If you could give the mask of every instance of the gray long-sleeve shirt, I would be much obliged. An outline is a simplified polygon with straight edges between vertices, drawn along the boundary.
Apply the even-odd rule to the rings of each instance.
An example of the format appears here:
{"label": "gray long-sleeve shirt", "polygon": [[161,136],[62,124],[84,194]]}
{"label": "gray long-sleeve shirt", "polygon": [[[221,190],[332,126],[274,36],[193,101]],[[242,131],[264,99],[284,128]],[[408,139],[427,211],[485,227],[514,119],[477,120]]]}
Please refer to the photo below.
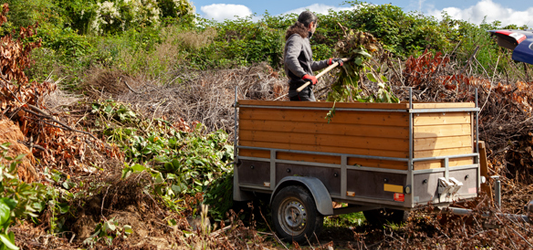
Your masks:
{"label": "gray long-sleeve shirt", "polygon": [[297,95],[296,89],[304,84],[306,82],[301,79],[305,74],[314,75],[313,71],[315,71],[328,67],[327,60],[313,61],[313,56],[309,38],[302,38],[299,34],[295,33],[287,39],[285,47],[285,55],[284,62],[286,75],[290,78],[289,82],[290,86],[289,93],[290,97]]}

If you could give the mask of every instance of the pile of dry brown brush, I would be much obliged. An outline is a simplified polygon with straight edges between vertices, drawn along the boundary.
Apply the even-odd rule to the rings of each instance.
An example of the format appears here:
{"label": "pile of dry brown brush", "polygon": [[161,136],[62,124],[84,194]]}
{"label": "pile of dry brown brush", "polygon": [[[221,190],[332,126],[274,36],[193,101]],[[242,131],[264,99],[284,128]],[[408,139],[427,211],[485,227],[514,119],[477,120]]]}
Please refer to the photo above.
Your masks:
{"label": "pile of dry brown brush", "polygon": [[[61,170],[70,174],[79,171],[91,172],[87,169],[93,164],[103,165],[110,160],[122,158],[122,156],[117,147],[111,147],[90,133],[76,126],[78,118],[69,116],[64,112],[57,112],[46,106],[47,101],[57,89],[57,83],[46,81],[41,83],[29,81],[24,72],[25,68],[29,67],[31,62],[30,55],[32,50],[41,46],[40,41],[27,43],[23,41],[35,35],[36,27],[31,26],[26,28],[20,28],[19,34],[7,34],[1,38],[0,53],[0,120],[7,119],[11,122],[3,122],[4,126],[11,123],[10,128],[3,127],[2,131],[13,130],[20,131],[21,137],[15,141],[3,138],[7,134],[0,134],[0,141],[6,140],[14,145],[21,142],[27,146],[28,150],[13,152],[17,154],[27,154],[29,159],[38,158],[39,162],[35,167],[27,164],[20,166],[29,170],[19,170],[19,175],[22,180],[29,182],[42,179],[40,175],[45,167]],[[5,15],[9,9],[7,4],[3,4],[0,16],[0,25],[7,21]]]}
{"label": "pile of dry brown brush", "polygon": [[288,86],[285,80],[278,77],[278,73],[265,63],[243,68],[211,71],[197,71],[192,69],[186,72],[175,73],[174,79],[169,82],[162,82],[147,79],[142,76],[133,77],[103,69],[95,69],[92,75],[84,85],[84,89],[89,95],[90,99],[101,99],[112,98],[120,102],[131,104],[132,108],[149,118],[162,118],[168,121],[173,122],[183,119],[189,124],[199,122],[206,126],[208,131],[215,131],[221,129],[232,135],[235,123],[233,107],[236,95],[238,100],[245,99],[273,100],[282,97],[287,92]]}

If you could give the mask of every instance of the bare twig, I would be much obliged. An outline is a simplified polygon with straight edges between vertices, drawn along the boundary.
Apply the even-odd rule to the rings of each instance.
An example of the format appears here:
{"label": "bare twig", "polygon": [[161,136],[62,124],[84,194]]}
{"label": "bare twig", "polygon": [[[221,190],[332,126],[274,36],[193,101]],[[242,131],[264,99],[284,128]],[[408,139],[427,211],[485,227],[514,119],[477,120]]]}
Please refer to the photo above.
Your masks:
{"label": "bare twig", "polygon": [[[39,117],[46,118],[52,121],[61,125],[62,126],[54,126],[62,129],[66,129],[70,131],[86,134],[92,137],[93,139],[98,140],[95,136],[88,132],[75,129],[74,129],[67,125],[57,120],[43,111],[32,105],[28,105],[31,109],[33,110],[31,110],[27,109],[22,109],[25,111],[33,114]],[[41,114],[31,111],[34,110],[38,111],[36,110],[40,111]],[[49,123],[47,123],[45,124],[51,125],[53,125]]]}
{"label": "bare twig", "polygon": [[[128,89],[134,93],[139,94],[143,94],[143,92],[140,92],[136,91],[129,85],[128,84],[126,80],[123,81],[125,85],[126,85]],[[119,81],[121,81],[121,78],[119,78]]]}
{"label": "bare twig", "polygon": [[261,210],[259,210],[259,211],[267,226],[274,236],[275,238],[284,248],[288,250],[288,249],[274,232],[271,228],[268,222],[264,216]]}

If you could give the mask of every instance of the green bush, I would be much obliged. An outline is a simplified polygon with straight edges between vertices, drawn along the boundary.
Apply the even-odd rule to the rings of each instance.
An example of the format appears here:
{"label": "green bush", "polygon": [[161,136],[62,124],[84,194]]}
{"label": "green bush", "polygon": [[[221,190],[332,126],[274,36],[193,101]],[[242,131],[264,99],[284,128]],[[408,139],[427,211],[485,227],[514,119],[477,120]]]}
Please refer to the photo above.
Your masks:
{"label": "green bush", "polygon": [[160,194],[176,196],[183,193],[194,194],[202,192],[209,183],[225,173],[229,171],[228,163],[233,161],[233,147],[228,144],[228,135],[222,131],[206,134],[201,124],[197,124],[192,132],[181,131],[174,127],[167,121],[159,119],[151,120],[143,119],[133,112],[128,106],[109,101],[92,104],[93,112],[99,115],[95,125],[102,128],[101,132],[109,142],[116,143],[125,153],[126,161],[148,167],[160,173],[170,188]]}
{"label": "green bush", "polygon": [[244,66],[254,63],[267,62],[274,67],[278,68],[281,66],[284,40],[284,30],[272,28],[264,21],[255,22],[250,18],[240,18],[235,20],[228,20],[222,23],[217,23],[213,24],[217,31],[217,35],[213,43],[206,47],[201,48],[196,54],[191,53],[190,58],[199,68]]}
{"label": "green bush", "polygon": [[186,0],[157,0],[160,10],[160,14],[164,23],[170,23],[168,24],[177,23],[193,23],[195,16],[195,10],[194,6],[190,1]]}
{"label": "green bush", "polygon": [[3,198],[0,198],[0,249],[18,249],[14,244],[14,234],[8,230],[15,219],[23,219],[28,216],[37,217],[36,213],[42,211],[47,200],[47,195],[48,191],[47,187],[39,183],[26,183],[18,179],[17,169],[17,165],[21,163],[20,159],[24,159],[24,155],[20,155],[15,158],[7,157],[7,151],[10,144],[6,143],[0,145],[0,158],[10,161],[9,165],[0,164],[0,196]]}
{"label": "green bush", "polygon": [[6,34],[13,30],[18,30],[22,27],[34,26],[38,23],[42,25],[45,23],[61,26],[63,23],[63,16],[58,13],[55,5],[47,0],[6,0],[2,2],[9,4],[9,11],[7,14],[7,22],[1,27],[2,35]]}
{"label": "green bush", "polygon": [[446,49],[452,45],[446,35],[448,34],[445,27],[440,26],[438,21],[434,18],[425,16],[419,13],[414,12],[406,13],[399,7],[390,4],[374,5],[356,1],[348,1],[347,3],[354,7],[357,6],[355,9],[336,12],[332,11],[327,15],[319,15],[319,25],[315,42],[325,44],[329,47],[334,47],[335,43],[342,38],[344,34],[338,23],[346,28],[361,31],[368,32],[375,36],[388,50],[401,57],[406,57],[418,51],[422,51],[427,48],[431,50],[441,51]]}

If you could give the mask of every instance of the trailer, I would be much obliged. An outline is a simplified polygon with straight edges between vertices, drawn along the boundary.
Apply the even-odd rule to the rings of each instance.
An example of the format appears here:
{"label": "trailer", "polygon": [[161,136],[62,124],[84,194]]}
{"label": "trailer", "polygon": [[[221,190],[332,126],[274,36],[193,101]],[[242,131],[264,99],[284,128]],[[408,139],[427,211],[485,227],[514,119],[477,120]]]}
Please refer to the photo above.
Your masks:
{"label": "trailer", "polygon": [[[415,103],[411,97],[409,102],[391,104],[379,103],[349,103],[236,100],[236,130],[234,180],[233,196],[236,201],[252,200],[255,194],[261,193],[270,196],[273,224],[280,238],[303,243],[321,229],[324,216],[362,211],[370,222],[379,222],[385,219],[395,221],[405,219],[408,211],[429,203],[439,206],[445,206],[457,200],[477,198],[483,179],[481,174],[480,163],[477,101],[461,103]],[[333,202],[348,205],[334,210]],[[325,118],[328,112],[334,113],[329,121]]]}

